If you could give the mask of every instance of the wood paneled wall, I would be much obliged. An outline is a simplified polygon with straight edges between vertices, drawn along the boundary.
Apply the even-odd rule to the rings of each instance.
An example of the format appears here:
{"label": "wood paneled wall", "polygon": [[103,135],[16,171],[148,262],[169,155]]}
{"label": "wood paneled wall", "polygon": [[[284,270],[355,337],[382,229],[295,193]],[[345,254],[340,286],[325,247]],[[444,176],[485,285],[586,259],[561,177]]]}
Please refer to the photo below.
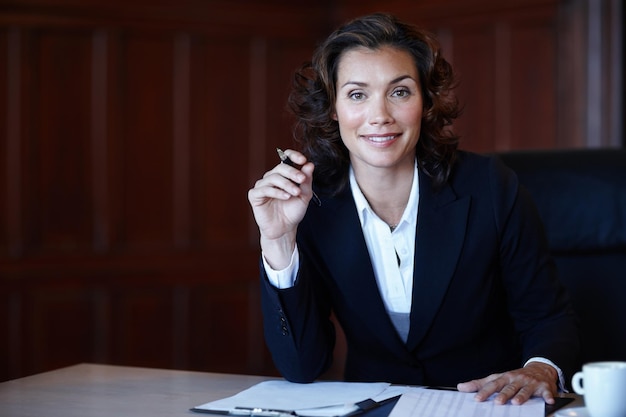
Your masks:
{"label": "wood paneled wall", "polygon": [[308,58],[324,24],[323,7],[296,8],[285,2],[156,2],[40,1],[4,5],[0,21],[0,130],[3,138],[0,177],[0,380],[83,361],[252,373],[273,372],[262,340],[257,291],[258,242],[245,195],[249,187],[276,159],[274,147],[290,145],[290,125],[284,113],[291,71]]}
{"label": "wood paneled wall", "polygon": [[[284,0],[195,1],[0,0],[0,262],[0,381],[79,362],[93,362],[231,372],[270,374],[275,372],[263,342],[257,284],[258,236],[245,196],[249,186],[276,161],[274,147],[292,144],[285,102],[292,71],[309,57],[315,45],[338,21],[381,8],[378,1],[312,2],[307,6]],[[446,54],[463,78],[458,92],[466,111],[458,126],[466,148],[482,151],[522,148],[584,146],[584,129],[570,119],[586,102],[571,86],[585,77],[580,54],[567,54],[561,46],[585,32],[576,26],[585,10],[566,8],[572,2],[517,0],[504,7],[497,1],[397,1],[384,1],[385,9],[433,29],[440,37]]]}

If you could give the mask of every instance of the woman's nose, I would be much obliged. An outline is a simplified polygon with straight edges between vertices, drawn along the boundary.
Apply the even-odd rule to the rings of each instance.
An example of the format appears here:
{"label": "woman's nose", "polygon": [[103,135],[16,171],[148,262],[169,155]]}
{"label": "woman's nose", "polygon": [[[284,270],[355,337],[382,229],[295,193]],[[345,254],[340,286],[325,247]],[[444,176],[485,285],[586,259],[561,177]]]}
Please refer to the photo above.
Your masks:
{"label": "woman's nose", "polygon": [[383,98],[372,100],[370,103],[371,105],[369,117],[369,123],[373,125],[378,125],[392,123],[393,119],[388,107],[389,103]]}

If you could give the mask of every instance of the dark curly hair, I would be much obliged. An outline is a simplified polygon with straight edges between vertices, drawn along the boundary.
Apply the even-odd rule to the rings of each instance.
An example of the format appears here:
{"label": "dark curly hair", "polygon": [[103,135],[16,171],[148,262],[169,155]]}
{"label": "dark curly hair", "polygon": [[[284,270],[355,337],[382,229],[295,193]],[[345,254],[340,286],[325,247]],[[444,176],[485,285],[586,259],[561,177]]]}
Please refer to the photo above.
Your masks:
{"label": "dark curly hair", "polygon": [[374,49],[389,46],[411,53],[417,67],[423,98],[422,126],[416,152],[420,169],[431,178],[434,186],[438,188],[448,180],[454,162],[459,139],[451,130],[450,125],[460,113],[458,102],[452,91],[457,84],[451,65],[441,56],[439,43],[433,35],[426,31],[402,22],[392,15],[377,13],[352,20],[333,32],[316,50],[311,61],[305,64],[295,73],[288,104],[296,119],[294,127],[294,137],[302,152],[316,167],[314,181],[316,185],[336,193],[343,189],[348,182],[349,154],[340,137],[338,122],[332,117],[335,111],[337,70],[341,56],[347,51],[359,47]]}

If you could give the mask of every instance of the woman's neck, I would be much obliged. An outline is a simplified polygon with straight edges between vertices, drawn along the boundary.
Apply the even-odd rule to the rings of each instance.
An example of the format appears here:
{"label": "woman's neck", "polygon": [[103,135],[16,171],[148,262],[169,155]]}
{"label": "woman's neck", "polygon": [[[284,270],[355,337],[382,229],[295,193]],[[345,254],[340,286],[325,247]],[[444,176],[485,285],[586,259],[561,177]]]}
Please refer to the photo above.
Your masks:
{"label": "woman's neck", "polygon": [[362,192],[374,212],[393,229],[400,221],[408,202],[413,183],[414,173],[414,164],[409,166],[407,165],[393,169],[369,169],[364,172],[355,168],[355,177]]}

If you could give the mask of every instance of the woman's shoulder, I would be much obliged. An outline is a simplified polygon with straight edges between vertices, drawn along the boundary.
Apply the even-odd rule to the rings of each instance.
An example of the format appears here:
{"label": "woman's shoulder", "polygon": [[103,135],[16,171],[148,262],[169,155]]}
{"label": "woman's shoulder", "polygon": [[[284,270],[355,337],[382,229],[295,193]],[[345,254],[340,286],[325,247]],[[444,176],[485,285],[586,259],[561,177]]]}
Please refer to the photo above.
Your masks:
{"label": "woman's shoulder", "polygon": [[501,159],[494,153],[479,153],[462,150],[458,150],[456,157],[456,161],[451,178],[452,184],[460,185],[463,184],[467,185],[472,184],[483,186],[488,183],[497,188],[503,187],[507,188],[517,183],[517,179],[515,173],[503,163]]}
{"label": "woman's shoulder", "polygon": [[456,171],[473,171],[482,169],[487,170],[495,168],[506,168],[496,153],[479,153],[466,150],[457,150],[456,153],[455,164],[453,170]]}
{"label": "woman's shoulder", "polygon": [[501,159],[494,153],[481,153],[465,150],[456,150],[456,162],[457,166],[468,167],[487,166],[494,163],[498,163]]}

